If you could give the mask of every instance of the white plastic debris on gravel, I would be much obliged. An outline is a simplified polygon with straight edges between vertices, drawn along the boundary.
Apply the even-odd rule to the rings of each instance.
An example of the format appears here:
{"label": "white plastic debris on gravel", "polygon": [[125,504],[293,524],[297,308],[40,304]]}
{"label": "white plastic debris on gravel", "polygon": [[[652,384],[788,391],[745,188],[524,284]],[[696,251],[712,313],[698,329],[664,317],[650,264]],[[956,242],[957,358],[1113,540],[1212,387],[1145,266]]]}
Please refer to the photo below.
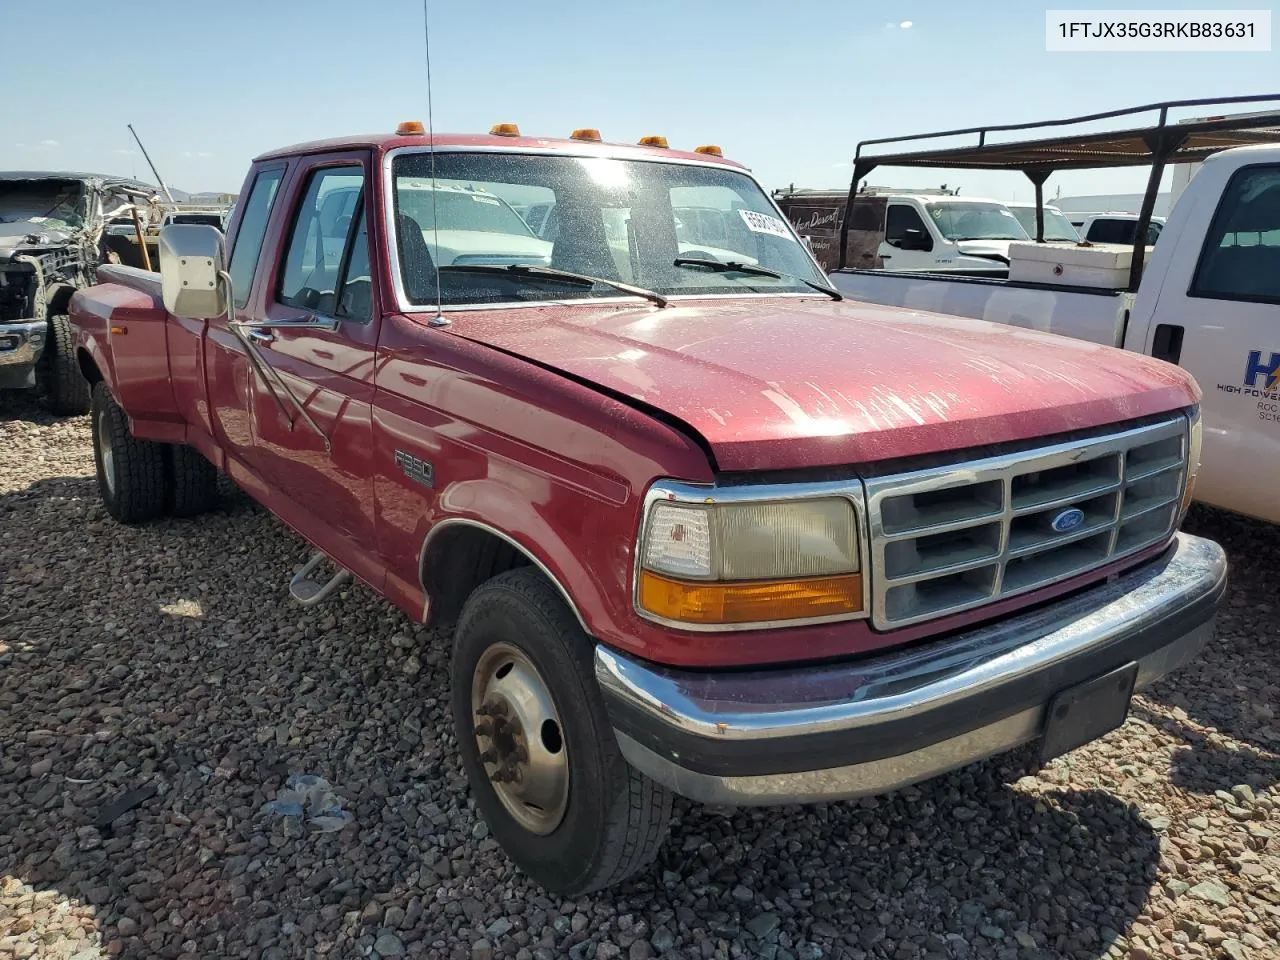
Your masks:
{"label": "white plastic debris on gravel", "polygon": [[1280,958],[1280,530],[1207,511],[1193,513],[1193,530],[1223,542],[1232,557],[1232,585],[1216,639],[1200,660],[1137,700],[1131,719],[1108,737],[1025,777],[1016,757],[980,765],[884,798],[821,807],[727,811],[680,804],[671,838],[653,868],[619,889],[576,900],[546,896],[511,867],[474,813],[455,755],[446,701],[448,636],[423,630],[358,586],[313,612],[289,604],[284,585],[307,548],[266,513],[237,496],[209,516],[127,530],[105,516],[96,493],[87,417],[52,422],[23,399],[0,401],[0,690],[0,958],[398,957],[485,958],[894,958]]}

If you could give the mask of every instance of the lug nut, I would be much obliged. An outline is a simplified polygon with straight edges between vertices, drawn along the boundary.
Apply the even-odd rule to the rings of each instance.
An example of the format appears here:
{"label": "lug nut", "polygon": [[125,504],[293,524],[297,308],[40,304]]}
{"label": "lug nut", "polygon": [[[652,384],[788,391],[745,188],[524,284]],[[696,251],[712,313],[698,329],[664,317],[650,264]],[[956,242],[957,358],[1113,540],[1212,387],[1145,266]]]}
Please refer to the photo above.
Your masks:
{"label": "lug nut", "polygon": [[489,764],[497,762],[497,754],[495,749],[489,749],[482,752],[479,756],[479,759],[482,763]]}
{"label": "lug nut", "polygon": [[493,728],[491,724],[485,720],[475,725],[475,733],[479,736],[490,737],[493,732]]}

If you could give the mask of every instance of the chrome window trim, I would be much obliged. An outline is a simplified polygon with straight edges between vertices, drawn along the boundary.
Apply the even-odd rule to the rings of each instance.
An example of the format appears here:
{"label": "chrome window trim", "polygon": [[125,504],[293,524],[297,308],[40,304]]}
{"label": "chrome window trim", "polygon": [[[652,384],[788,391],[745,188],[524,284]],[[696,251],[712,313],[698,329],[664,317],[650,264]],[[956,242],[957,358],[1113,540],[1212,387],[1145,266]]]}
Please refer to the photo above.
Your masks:
{"label": "chrome window trim", "polygon": [[[383,154],[382,209],[388,263],[392,277],[392,287],[397,309],[402,313],[442,312],[467,309],[504,309],[599,302],[612,303],[650,303],[642,298],[628,295],[575,300],[525,301],[459,305],[413,304],[407,298],[399,259],[398,238],[395,222],[393,165],[396,158],[407,153],[497,153],[574,158],[598,158],[710,168],[736,173],[745,177],[755,184],[803,252],[821,279],[827,275],[772,196],[748,168],[724,163],[630,153],[631,147],[620,147],[615,151],[582,151],[535,147],[467,146],[453,144],[442,146],[405,146],[392,148]],[[823,297],[819,292],[780,291],[776,294],[753,294],[758,297]],[[739,294],[672,295],[668,300],[737,298]]]}
{"label": "chrome window trim", "polygon": [[[676,629],[702,633],[711,633],[784,628],[867,619],[866,600],[871,595],[868,543],[867,515],[862,482],[854,477],[848,480],[812,482],[720,485],[710,484],[694,484],[669,480],[658,480],[647,489],[643,502],[638,531],[633,552],[632,598],[634,611],[645,620]],[[854,511],[858,545],[859,575],[861,579],[864,609],[855,613],[783,620],[724,624],[694,624],[662,617],[645,610],[639,603],[639,589],[642,560],[641,552],[649,528],[653,505],[660,502],[706,505],[751,502],[789,502],[834,497],[849,500]]]}
{"label": "chrome window trim", "polygon": [[[870,608],[872,624],[877,630],[888,631],[974,609],[1039,590],[1131,555],[1168,539],[1178,527],[1179,510],[1174,509],[1172,525],[1158,538],[1117,553],[1126,478],[1124,452],[1136,446],[1174,436],[1181,437],[1181,480],[1177,497],[1166,502],[1177,504],[1185,494],[1188,475],[1189,419],[1185,412],[1154,423],[1068,442],[941,467],[865,479],[870,551],[875,572]],[[1013,476],[1051,468],[1114,453],[1120,453],[1119,480],[1104,489],[1078,496],[1072,502],[1118,490],[1116,514],[1107,525],[1076,533],[1074,539],[1086,538],[1107,529],[1111,532],[1105,561],[1098,565],[1066,573],[1013,590],[1004,590],[1003,578],[1007,562],[1015,557],[1009,546],[1009,532],[1013,517],[1052,508],[1054,501],[1018,508],[1014,506],[1010,488]],[[923,576],[912,575],[890,580],[885,574],[885,551],[888,543],[973,527],[1000,523],[999,546],[994,556],[955,565],[955,571],[997,565],[992,593],[977,600],[898,619],[889,619],[886,608],[889,588],[945,574],[953,568],[940,568]],[[898,533],[886,532],[880,504],[887,498],[994,481],[1002,483],[1001,509],[988,514]],[[1060,542],[1069,543],[1074,536],[1065,535]]]}

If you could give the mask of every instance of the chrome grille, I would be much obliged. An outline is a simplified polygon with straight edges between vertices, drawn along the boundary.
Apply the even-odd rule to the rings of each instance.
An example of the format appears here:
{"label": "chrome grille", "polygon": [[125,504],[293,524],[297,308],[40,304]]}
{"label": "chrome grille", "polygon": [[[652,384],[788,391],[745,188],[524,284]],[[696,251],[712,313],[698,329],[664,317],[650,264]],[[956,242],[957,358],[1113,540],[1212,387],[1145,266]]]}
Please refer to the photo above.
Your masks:
{"label": "chrome grille", "polygon": [[[1185,480],[1188,422],[1179,418],[1077,442],[866,481],[873,565],[872,620],[877,627],[890,629],[983,605],[1078,575],[1168,538],[1177,522]],[[1055,529],[1054,519],[1079,521],[1071,529]]]}

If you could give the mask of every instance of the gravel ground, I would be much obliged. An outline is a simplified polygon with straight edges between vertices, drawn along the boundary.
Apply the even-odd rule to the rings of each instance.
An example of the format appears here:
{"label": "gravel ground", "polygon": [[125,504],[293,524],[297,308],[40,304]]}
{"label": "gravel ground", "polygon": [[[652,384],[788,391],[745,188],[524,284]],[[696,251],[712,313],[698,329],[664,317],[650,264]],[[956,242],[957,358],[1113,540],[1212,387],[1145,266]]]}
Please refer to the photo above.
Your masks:
{"label": "gravel ground", "polygon": [[[546,896],[512,869],[476,817],[454,752],[447,714],[447,637],[422,630],[360,587],[312,613],[286,601],[285,579],[306,556],[302,542],[241,496],[201,519],[125,529],[106,517],[96,492],[87,418],[53,422],[21,399],[1,398],[0,469],[0,957],[294,957],[767,958],[1120,957],[1280,958],[1280,632],[1275,603],[1280,531],[1206,511],[1194,512],[1190,526],[1227,544],[1235,578],[1217,640],[1200,661],[1139,700],[1129,723],[1103,740],[1024,777],[1015,758],[981,765],[879,800],[811,808],[733,811],[679,805],[672,837],[655,867],[620,889],[575,901]],[[262,810],[292,773],[317,774],[331,782],[352,823],[335,833]]]}

